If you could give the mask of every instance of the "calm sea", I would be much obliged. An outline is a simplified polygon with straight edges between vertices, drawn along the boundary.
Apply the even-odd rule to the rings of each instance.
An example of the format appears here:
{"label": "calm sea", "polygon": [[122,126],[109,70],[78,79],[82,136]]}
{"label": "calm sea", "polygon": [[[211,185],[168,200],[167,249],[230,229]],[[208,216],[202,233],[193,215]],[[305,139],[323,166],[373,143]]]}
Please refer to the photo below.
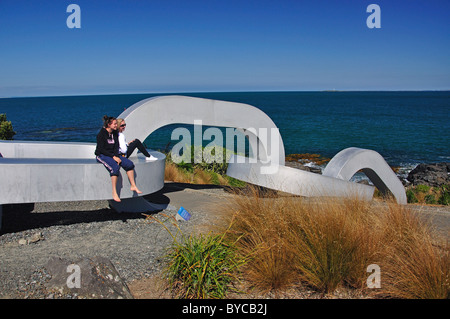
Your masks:
{"label": "calm sea", "polygon": [[[450,161],[450,91],[441,92],[255,92],[178,94],[191,96],[245,103],[255,106],[270,116],[280,130],[285,146],[286,154],[295,153],[317,153],[330,158],[341,150],[351,146],[371,149],[380,153],[391,166],[412,167],[419,163],[426,163]],[[34,140],[95,142],[96,135],[102,123],[102,115],[117,116],[126,108],[143,99],[164,94],[129,94],[123,95],[72,96],[62,97],[8,98],[0,99],[0,113],[5,113],[16,131],[15,140]],[[160,129],[150,135],[145,142],[151,149],[164,149],[171,140],[171,132],[176,126],[172,125]],[[178,142],[172,140],[172,146]]]}

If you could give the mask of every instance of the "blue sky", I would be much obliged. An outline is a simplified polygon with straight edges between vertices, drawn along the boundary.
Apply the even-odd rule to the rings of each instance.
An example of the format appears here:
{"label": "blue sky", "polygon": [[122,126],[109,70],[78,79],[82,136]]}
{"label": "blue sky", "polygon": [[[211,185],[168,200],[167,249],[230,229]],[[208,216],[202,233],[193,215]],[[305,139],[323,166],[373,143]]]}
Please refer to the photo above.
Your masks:
{"label": "blue sky", "polygon": [[[117,0],[101,1],[93,0],[45,1],[0,0],[0,97],[137,93],[245,91],[374,90],[450,90],[450,1],[446,0],[304,0],[289,1],[207,0]],[[81,29],[69,29],[66,24],[67,6],[73,2],[81,7]],[[366,7],[373,2],[381,7],[381,29],[368,29]]]}

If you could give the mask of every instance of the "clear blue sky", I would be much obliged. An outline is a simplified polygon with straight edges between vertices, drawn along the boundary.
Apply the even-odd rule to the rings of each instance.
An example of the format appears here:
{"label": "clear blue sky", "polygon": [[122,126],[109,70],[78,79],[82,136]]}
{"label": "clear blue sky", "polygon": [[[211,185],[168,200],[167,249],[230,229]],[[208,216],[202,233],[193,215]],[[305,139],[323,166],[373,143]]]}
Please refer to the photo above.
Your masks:
{"label": "clear blue sky", "polygon": [[[180,92],[294,90],[450,90],[450,0],[307,0],[303,1],[193,0],[50,0],[0,0],[0,97],[19,96]],[[68,29],[66,7],[73,2],[81,7],[81,29]],[[381,7],[381,29],[368,29],[366,7],[373,2]]]}

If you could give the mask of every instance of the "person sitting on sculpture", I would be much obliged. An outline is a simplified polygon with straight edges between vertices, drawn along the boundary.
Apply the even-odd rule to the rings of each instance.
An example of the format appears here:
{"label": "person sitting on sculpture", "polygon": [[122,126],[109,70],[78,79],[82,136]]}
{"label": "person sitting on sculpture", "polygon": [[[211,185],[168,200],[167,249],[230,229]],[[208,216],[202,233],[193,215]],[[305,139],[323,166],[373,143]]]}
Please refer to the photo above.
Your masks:
{"label": "person sitting on sculpture", "polygon": [[119,143],[117,127],[117,119],[106,115],[103,117],[104,123],[97,136],[97,144],[95,152],[96,158],[98,162],[103,164],[110,174],[112,185],[112,193],[114,201],[119,202],[121,201],[116,189],[120,166],[126,171],[131,187],[130,190],[140,194],[142,193],[136,185],[134,175],[134,164],[132,161],[125,157],[120,156],[119,151]]}
{"label": "person sitting on sculpture", "polygon": [[124,134],[125,127],[126,129],[126,124],[124,119],[117,119],[118,127],[119,149],[119,153],[127,158],[129,158],[136,148],[145,156],[147,161],[153,161],[157,159],[157,158],[149,154],[145,147],[139,139],[135,139],[128,143]]}

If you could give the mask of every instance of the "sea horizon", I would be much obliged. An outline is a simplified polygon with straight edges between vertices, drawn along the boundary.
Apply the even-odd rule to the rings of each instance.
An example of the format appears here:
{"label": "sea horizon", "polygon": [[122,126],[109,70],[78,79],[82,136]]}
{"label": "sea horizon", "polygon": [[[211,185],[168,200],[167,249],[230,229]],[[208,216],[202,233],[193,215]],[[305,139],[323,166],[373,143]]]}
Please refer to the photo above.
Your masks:
{"label": "sea horizon", "polygon": [[77,97],[102,96],[125,95],[141,95],[148,94],[152,95],[159,94],[165,95],[172,94],[180,95],[184,94],[188,94],[231,93],[282,93],[309,92],[313,93],[328,92],[342,92],[346,93],[357,92],[450,92],[450,89],[376,89],[372,90],[368,89],[363,90],[359,89],[340,90],[336,89],[323,89],[319,90],[227,90],[219,91],[215,90],[209,91],[202,90],[196,91],[195,90],[182,92],[178,91],[144,92],[140,92],[106,93],[90,93],[68,94],[44,95],[16,96],[0,96],[0,99],[32,98],[61,97]]}

